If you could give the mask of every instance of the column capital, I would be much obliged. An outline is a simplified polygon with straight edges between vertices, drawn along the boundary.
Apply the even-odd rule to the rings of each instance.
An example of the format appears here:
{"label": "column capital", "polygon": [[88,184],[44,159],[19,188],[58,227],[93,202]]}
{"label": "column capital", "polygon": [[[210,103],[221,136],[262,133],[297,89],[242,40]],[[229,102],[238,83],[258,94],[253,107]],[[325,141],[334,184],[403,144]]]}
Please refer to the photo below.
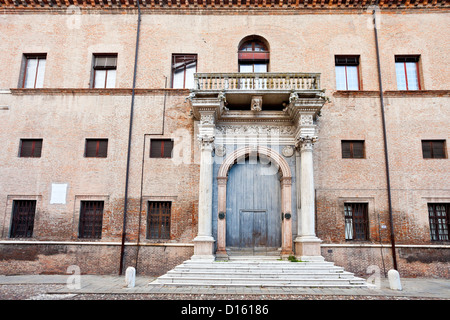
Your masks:
{"label": "column capital", "polygon": [[314,143],[317,142],[318,138],[317,136],[302,136],[298,138],[296,142],[296,146],[301,152],[306,151],[312,151]]}
{"label": "column capital", "polygon": [[228,177],[217,177],[218,185],[224,185],[226,186],[228,179]]}

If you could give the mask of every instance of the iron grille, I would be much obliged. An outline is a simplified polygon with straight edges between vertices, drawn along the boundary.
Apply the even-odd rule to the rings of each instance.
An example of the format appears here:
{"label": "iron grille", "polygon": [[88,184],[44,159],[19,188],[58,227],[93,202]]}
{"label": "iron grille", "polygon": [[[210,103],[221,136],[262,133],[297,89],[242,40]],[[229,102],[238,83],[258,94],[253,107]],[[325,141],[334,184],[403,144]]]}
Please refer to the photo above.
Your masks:
{"label": "iron grille", "polygon": [[79,238],[96,239],[101,239],[104,201],[81,201],[80,217],[79,230]]}
{"label": "iron grille", "polygon": [[368,240],[368,203],[345,203],[345,240]]}
{"label": "iron grille", "polygon": [[36,200],[13,200],[13,214],[11,227],[10,238],[31,238],[33,233],[34,223],[36,204]]}
{"label": "iron grille", "polygon": [[432,241],[449,241],[449,217],[450,203],[432,203],[428,205],[429,216],[430,222],[430,233]]}
{"label": "iron grille", "polygon": [[170,231],[171,209],[171,202],[166,201],[166,202],[149,201],[148,206],[147,227],[147,239],[170,239]]}

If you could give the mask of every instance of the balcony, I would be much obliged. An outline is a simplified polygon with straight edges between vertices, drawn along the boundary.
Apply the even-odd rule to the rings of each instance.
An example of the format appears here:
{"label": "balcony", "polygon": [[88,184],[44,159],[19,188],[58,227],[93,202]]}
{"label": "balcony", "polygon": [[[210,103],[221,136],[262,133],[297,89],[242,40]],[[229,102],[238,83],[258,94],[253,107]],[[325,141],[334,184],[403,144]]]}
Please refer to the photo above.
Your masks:
{"label": "balcony", "polygon": [[203,91],[206,90],[213,90],[217,91],[230,90],[236,91],[261,90],[265,91],[272,90],[282,91],[313,90],[320,90],[320,73],[195,73],[194,78],[195,90]]}
{"label": "balcony", "polygon": [[191,91],[190,97],[193,105],[193,114],[196,119],[200,119],[200,111],[215,110],[218,121],[227,122],[237,122],[248,121],[289,123],[293,121],[299,109],[317,114],[324,103],[324,91],[320,87],[320,73],[194,73],[194,87]]}
{"label": "balcony", "polygon": [[191,91],[197,95],[207,95],[223,93],[225,95],[227,106],[230,110],[248,110],[252,100],[256,96],[262,98],[263,110],[282,110],[284,105],[288,104],[291,93],[295,92],[303,96],[314,95],[320,91],[320,73],[275,73],[269,72],[267,73],[196,73],[194,76],[194,89]]}

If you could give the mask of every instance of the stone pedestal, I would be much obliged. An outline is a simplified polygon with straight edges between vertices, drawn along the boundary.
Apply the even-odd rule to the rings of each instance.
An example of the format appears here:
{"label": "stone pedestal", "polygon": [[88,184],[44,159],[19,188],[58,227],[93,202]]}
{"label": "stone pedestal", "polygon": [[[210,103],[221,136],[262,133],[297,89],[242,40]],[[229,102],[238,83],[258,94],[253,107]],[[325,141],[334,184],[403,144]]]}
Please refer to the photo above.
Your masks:
{"label": "stone pedestal", "polygon": [[191,258],[191,260],[211,261],[215,261],[215,257],[213,253],[214,249],[214,240],[212,237],[204,236],[198,236],[193,240],[194,242],[194,254]]}
{"label": "stone pedestal", "polygon": [[321,254],[321,249],[320,245],[322,241],[315,236],[311,236],[301,237],[301,236],[296,238],[294,242],[295,246],[295,250],[296,256],[299,260],[304,261],[325,261]]}

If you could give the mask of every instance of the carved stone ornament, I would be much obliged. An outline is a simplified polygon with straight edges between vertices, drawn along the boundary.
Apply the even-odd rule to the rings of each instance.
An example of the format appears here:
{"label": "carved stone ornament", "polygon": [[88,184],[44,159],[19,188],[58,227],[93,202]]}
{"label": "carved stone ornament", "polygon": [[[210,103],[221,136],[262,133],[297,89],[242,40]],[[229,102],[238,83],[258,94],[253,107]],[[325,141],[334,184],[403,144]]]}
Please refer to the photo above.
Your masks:
{"label": "carved stone ornament", "polygon": [[241,135],[270,135],[272,134],[277,135],[290,136],[294,135],[295,130],[293,126],[282,126],[260,125],[217,125],[216,128],[216,132],[220,134]]}
{"label": "carved stone ornament", "polygon": [[206,115],[201,115],[200,124],[203,125],[208,124],[213,125],[214,123],[214,116],[212,114],[208,114]]}
{"label": "carved stone ornament", "polygon": [[299,98],[298,94],[296,92],[292,92],[290,95],[289,100],[290,103],[297,101]]}
{"label": "carved stone ornament", "polygon": [[282,152],[283,156],[288,157],[289,157],[293,156],[294,152],[294,149],[290,146],[285,146],[282,150]]}
{"label": "carved stone ornament", "polygon": [[311,115],[301,115],[300,118],[300,125],[313,125],[313,116]]}
{"label": "carved stone ornament", "polygon": [[256,111],[258,112],[262,110],[262,96],[253,96],[251,100],[251,109],[252,111]]}

